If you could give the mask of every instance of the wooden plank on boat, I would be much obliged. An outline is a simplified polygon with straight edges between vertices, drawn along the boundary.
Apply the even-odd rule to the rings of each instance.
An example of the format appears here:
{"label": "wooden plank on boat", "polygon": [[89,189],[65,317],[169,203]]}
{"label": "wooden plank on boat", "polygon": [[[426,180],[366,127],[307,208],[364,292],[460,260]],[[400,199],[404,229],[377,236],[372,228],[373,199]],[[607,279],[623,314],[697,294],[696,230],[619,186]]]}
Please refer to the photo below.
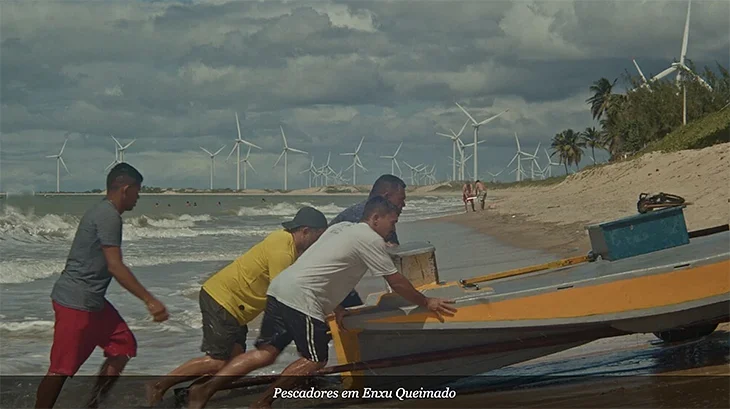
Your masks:
{"label": "wooden plank on boat", "polygon": [[545,270],[559,268],[587,262],[591,259],[588,255],[584,256],[580,256],[558,260],[542,264],[519,268],[472,278],[464,280],[458,280],[461,285],[468,285],[509,277]]}

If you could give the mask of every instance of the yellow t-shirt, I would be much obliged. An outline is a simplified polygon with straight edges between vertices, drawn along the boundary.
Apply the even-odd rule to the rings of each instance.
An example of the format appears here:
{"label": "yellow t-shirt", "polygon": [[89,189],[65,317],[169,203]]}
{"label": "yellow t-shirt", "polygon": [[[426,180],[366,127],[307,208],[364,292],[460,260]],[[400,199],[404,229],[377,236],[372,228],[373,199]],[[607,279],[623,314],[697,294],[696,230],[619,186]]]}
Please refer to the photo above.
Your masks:
{"label": "yellow t-shirt", "polygon": [[266,301],[266,293],[272,279],[289,266],[296,260],[296,249],[292,234],[282,229],[271,233],[262,241],[254,246],[230,264],[209,278],[203,285],[206,292],[237,319],[242,326],[254,319],[265,309]]}

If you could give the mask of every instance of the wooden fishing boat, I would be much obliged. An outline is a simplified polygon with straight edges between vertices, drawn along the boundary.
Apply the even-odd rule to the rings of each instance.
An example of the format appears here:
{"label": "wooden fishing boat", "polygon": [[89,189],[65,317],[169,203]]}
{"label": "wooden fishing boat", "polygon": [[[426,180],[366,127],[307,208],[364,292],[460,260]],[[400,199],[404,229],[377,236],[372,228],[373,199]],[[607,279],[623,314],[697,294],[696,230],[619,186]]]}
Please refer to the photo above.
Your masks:
{"label": "wooden fishing boat", "polygon": [[[681,206],[587,227],[593,250],[588,255],[490,275],[451,282],[439,282],[434,248],[427,243],[414,243],[402,246],[392,253],[401,270],[426,296],[453,299],[458,312],[441,320],[423,308],[412,306],[397,294],[388,292],[370,295],[365,305],[352,310],[343,322],[348,331],[339,331],[333,320],[329,321],[339,366],[353,365],[356,370],[344,375],[377,375],[361,378],[369,384],[391,381],[384,375],[397,375],[401,378],[416,375],[440,375],[446,379],[483,374],[495,369],[576,347],[600,338],[636,333],[653,333],[667,342],[704,336],[714,331],[718,324],[730,319],[730,234],[726,226],[687,233]],[[367,362],[391,363],[375,367]]]}
{"label": "wooden fishing boat", "polygon": [[[403,386],[411,377],[417,386],[430,386],[488,372],[499,368],[566,350],[603,338],[638,333],[653,333],[664,341],[686,340],[711,334],[719,323],[730,321],[730,232],[727,225],[691,232],[687,230],[681,205],[586,227],[593,249],[588,255],[477,277],[448,282],[440,282],[434,247],[427,242],[404,244],[391,251],[400,271],[426,296],[453,299],[458,313],[440,318],[422,308],[411,305],[397,294],[387,291],[370,295],[363,306],[350,309],[344,320],[346,331],[341,331],[332,318],[329,322],[337,363],[319,371],[318,375],[340,374],[346,388]],[[237,380],[224,389],[230,389],[270,383],[277,375]],[[180,400],[186,391],[180,389]]]}

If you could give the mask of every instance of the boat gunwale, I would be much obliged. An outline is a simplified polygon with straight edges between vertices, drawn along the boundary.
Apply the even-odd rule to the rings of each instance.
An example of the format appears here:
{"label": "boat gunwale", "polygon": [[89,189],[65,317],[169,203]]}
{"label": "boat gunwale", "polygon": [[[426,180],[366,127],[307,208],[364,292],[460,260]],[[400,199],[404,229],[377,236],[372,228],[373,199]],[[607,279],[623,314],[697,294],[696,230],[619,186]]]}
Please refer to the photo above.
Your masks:
{"label": "boat gunwale", "polygon": [[[464,302],[483,300],[490,302],[501,301],[541,294],[554,291],[560,291],[558,287],[570,286],[573,288],[595,286],[617,281],[640,277],[658,275],[678,271],[677,266],[688,265],[682,269],[690,269],[722,262],[722,260],[730,258],[730,251],[727,252],[682,262],[618,272],[601,276],[562,282],[545,286],[499,293],[491,291],[478,294],[469,294],[469,290],[458,287],[466,295],[446,298],[454,300],[457,305]],[[408,310],[406,314],[421,308],[411,304],[395,293],[379,292],[374,305],[366,305],[349,309],[345,320],[354,316],[371,316],[401,310]],[[515,277],[507,277],[499,281],[533,278],[538,275],[543,275],[577,267],[578,266],[568,266],[555,269],[539,271]],[[430,283],[428,288],[416,288],[426,295],[433,296],[440,296],[436,294],[429,294],[434,290],[458,286],[458,282],[452,281],[435,288]],[[382,304],[395,302],[400,305],[386,306]]]}

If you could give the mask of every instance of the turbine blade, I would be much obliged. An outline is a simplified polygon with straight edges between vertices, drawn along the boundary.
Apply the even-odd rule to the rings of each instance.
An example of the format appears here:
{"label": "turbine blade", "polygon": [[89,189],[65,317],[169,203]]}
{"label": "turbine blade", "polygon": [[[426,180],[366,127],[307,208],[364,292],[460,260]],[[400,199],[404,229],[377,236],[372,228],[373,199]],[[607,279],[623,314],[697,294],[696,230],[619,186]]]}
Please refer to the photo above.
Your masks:
{"label": "turbine blade", "polygon": [[468,119],[462,127],[458,134],[454,135],[457,137],[461,136],[461,135],[465,129],[469,122]]}
{"label": "turbine blade", "polygon": [[123,148],[120,142],[113,136],[111,136],[112,138],[116,143],[120,149],[124,149]]}
{"label": "turbine blade", "polygon": [[362,146],[364,139],[364,137],[362,137],[357,149],[356,150],[355,152],[358,153]]}
{"label": "turbine blade", "polygon": [[254,144],[242,139],[240,139],[240,143],[246,144],[247,145],[251,147],[257,148],[258,149],[262,149],[262,148]]}
{"label": "turbine blade", "polygon": [[399,146],[393,156],[393,158],[395,158],[399,152],[399,151],[401,148],[403,144],[403,143],[402,141],[399,145]]}
{"label": "turbine blade", "polygon": [[288,148],[288,150],[299,153],[308,154],[308,152],[301,150],[292,148]]}
{"label": "turbine blade", "polygon": [[253,173],[257,173],[257,172],[253,166],[249,161],[246,161],[246,164],[255,172]]}
{"label": "turbine blade", "polygon": [[59,159],[61,163],[66,170],[69,175],[71,174],[71,173],[68,169],[62,157],[60,156],[59,155]]}
{"label": "turbine blade", "polygon": [[132,145],[136,140],[137,139],[133,139],[130,143],[125,146],[121,149],[126,149]]}
{"label": "turbine blade", "polygon": [[238,135],[238,139],[242,139],[240,128],[239,117],[238,119],[237,111],[235,114],[237,129]]}
{"label": "turbine blade", "polygon": [[478,125],[483,125],[488,123],[497,118],[503,114],[509,111],[509,109],[506,109],[500,113],[489,118],[479,123]]}
{"label": "turbine blade", "polygon": [[635,59],[632,60],[639,73],[641,77],[645,84],[647,82],[646,78],[643,73],[639,67],[639,66]]}
{"label": "turbine blade", "polygon": [[673,66],[666,69],[651,79],[651,81],[659,80],[660,79],[670,74],[676,70],[676,68],[677,67]]}
{"label": "turbine blade", "polygon": [[60,152],[59,151],[59,156],[62,155],[63,152],[68,141],[68,140],[67,138],[64,142],[64,143]]}
{"label": "turbine blade", "polygon": [[201,149],[209,155],[212,156],[214,155],[209,152],[209,151],[202,147],[199,148]]}
{"label": "turbine blade", "polygon": [[234,146],[226,159],[226,163],[229,160],[232,154],[236,149],[238,145],[238,143],[235,143]]}
{"label": "turbine blade", "polygon": [[214,156],[220,153],[225,147],[225,145],[223,145],[214,155]]}
{"label": "turbine blade", "polygon": [[287,148],[288,147],[287,142],[284,131],[283,132],[283,128],[280,124],[280,128],[284,143],[285,148]]}
{"label": "turbine blade", "polygon": [[684,64],[685,57],[687,49],[688,42],[689,28],[690,18],[691,0],[688,1],[688,6],[685,26],[682,46],[680,60],[680,64]]}
{"label": "turbine blade", "polygon": [[398,160],[393,159],[394,162],[397,168],[398,168],[399,174],[402,174],[402,171],[397,161]]}
{"label": "turbine blade", "polygon": [[278,164],[280,160],[283,156],[285,154],[286,150],[283,150],[282,152],[273,166],[274,168]]}
{"label": "turbine blade", "polygon": [[462,106],[457,103],[455,103],[471,120],[474,125],[478,124],[477,123],[477,122]]}

